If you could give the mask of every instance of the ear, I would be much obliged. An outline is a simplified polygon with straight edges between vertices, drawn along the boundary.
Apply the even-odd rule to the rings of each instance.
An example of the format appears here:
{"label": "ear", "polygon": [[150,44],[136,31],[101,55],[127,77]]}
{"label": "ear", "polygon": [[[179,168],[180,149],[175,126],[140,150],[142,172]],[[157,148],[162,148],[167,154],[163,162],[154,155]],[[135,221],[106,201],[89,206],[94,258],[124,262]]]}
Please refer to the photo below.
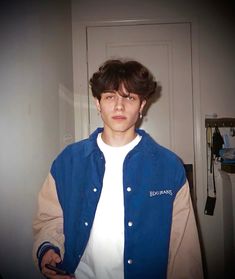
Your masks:
{"label": "ear", "polygon": [[141,103],[139,112],[142,113],[143,110],[145,105],[146,105],[146,100],[143,100]]}
{"label": "ear", "polygon": [[100,112],[101,110],[100,106],[100,102],[97,97],[96,99],[95,97],[95,103],[98,111]]}

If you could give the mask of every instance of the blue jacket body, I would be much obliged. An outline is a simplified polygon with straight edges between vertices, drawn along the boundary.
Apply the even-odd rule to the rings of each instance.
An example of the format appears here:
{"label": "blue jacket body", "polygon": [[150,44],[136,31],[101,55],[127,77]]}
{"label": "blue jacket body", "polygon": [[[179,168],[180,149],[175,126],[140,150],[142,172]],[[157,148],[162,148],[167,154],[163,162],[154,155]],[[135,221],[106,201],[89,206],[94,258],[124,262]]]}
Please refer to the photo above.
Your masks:
{"label": "blue jacket body", "polygon": [[[143,137],[138,145],[127,154],[123,167],[124,218],[125,229],[124,256],[124,279],[138,279],[142,278],[153,279],[166,279],[173,206],[174,200],[177,193],[184,184],[186,180],[184,168],[180,160],[175,154],[158,144],[143,130],[136,130]],[[54,161],[51,169],[51,173],[55,180],[59,202],[62,208],[64,219],[65,253],[62,268],[70,272],[75,272],[87,244],[95,215],[97,206],[102,189],[102,184],[105,168],[105,159],[96,142],[97,134],[103,130],[99,128],[87,139],[68,146]],[[127,226],[129,221],[133,223],[132,227]]]}

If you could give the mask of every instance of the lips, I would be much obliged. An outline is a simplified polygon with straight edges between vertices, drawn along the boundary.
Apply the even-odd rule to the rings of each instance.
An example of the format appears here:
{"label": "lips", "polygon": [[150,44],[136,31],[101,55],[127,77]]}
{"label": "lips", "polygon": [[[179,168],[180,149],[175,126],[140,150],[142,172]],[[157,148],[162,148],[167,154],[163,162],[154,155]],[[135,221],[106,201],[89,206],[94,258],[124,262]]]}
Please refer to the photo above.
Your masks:
{"label": "lips", "polygon": [[119,115],[115,115],[117,116],[113,116],[112,119],[117,120],[124,120],[127,118],[125,116]]}

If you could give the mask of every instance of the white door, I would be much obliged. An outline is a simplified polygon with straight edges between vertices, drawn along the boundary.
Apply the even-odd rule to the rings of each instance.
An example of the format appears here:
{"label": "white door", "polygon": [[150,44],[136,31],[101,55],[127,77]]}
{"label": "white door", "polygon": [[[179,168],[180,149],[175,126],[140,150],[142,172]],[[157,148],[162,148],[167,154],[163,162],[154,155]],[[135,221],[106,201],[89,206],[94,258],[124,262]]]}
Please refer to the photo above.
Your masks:
{"label": "white door", "polygon": [[[149,108],[140,127],[146,130],[157,142],[174,151],[182,158],[185,164],[192,164],[194,160],[193,137],[192,85],[191,60],[191,43],[190,24],[185,23],[181,24],[159,24],[143,25],[88,27],[87,32],[88,66],[88,76],[90,77],[106,59],[123,57],[136,60],[148,67],[155,77],[161,88],[161,92],[160,96]],[[102,122],[98,116],[91,93],[90,91],[89,106],[90,131],[92,131],[98,126],[102,126]]]}

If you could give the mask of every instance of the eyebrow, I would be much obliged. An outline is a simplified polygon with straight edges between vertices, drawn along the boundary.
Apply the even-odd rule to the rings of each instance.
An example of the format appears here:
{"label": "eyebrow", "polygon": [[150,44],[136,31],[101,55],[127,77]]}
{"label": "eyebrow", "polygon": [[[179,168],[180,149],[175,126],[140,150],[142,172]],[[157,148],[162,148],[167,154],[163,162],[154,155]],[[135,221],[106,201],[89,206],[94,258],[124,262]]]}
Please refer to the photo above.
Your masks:
{"label": "eyebrow", "polygon": [[100,94],[110,93],[114,93],[115,94],[119,92],[115,90],[105,90]]}
{"label": "eyebrow", "polygon": [[105,90],[100,94],[110,93],[115,94],[117,94],[123,97],[129,97],[131,93],[132,94],[136,94],[131,92],[128,92],[124,93],[126,92],[119,90],[107,89]]}
{"label": "eyebrow", "polygon": [[107,89],[105,90],[104,90],[102,94],[107,94],[108,93],[113,94],[117,94],[121,95],[118,90],[109,89],[111,90]]}

